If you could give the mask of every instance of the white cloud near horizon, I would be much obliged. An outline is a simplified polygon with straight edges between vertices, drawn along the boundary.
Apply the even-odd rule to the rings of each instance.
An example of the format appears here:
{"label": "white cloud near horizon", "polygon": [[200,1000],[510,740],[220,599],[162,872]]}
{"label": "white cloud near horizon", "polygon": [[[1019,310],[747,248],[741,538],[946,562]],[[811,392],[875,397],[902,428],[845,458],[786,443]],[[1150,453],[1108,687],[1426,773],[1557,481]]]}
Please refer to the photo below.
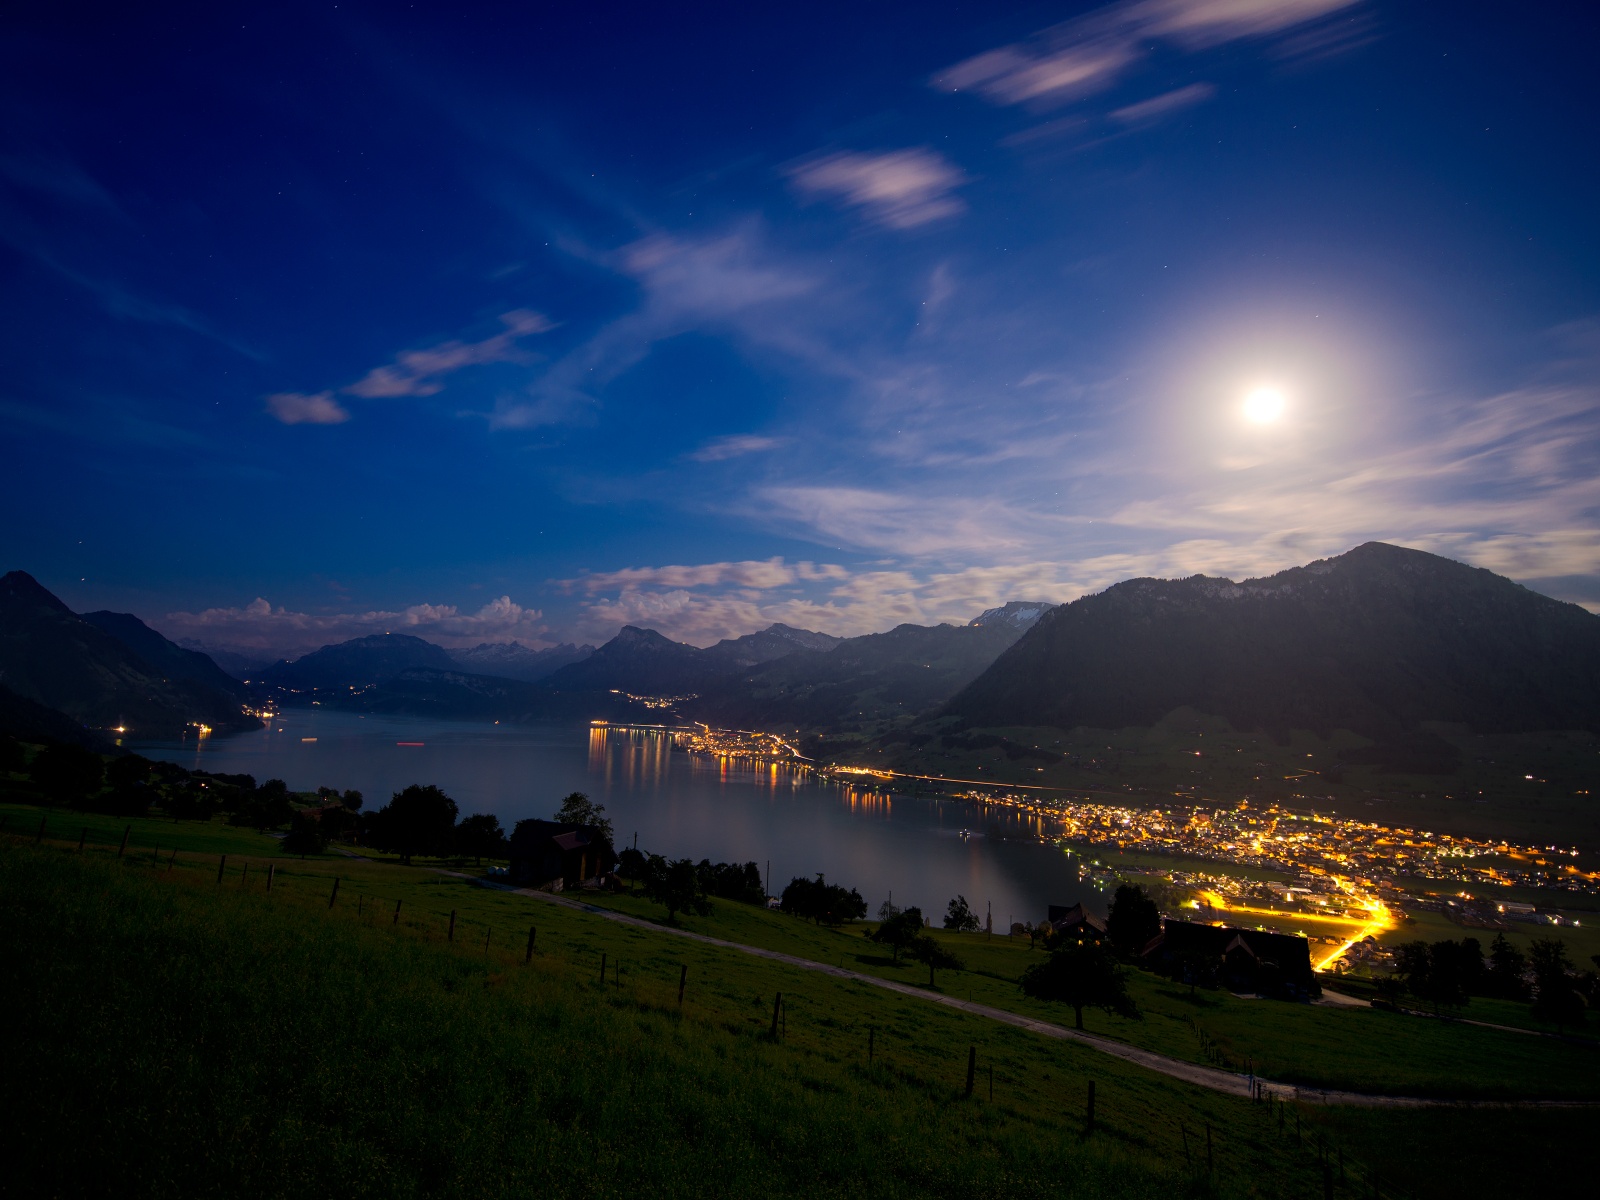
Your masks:
{"label": "white cloud near horizon", "polygon": [[967,181],[964,173],[935,151],[924,147],[873,154],[842,152],[826,154],[790,167],[787,172],[795,189],[808,198],[824,197],[861,210],[872,220],[894,229],[909,229],[961,213],[966,205],[953,191]]}
{"label": "white cloud near horizon", "polygon": [[517,641],[536,649],[552,643],[540,611],[517,604],[504,595],[469,614],[452,605],[419,604],[392,611],[335,612],[311,613],[293,611],[259,597],[243,607],[207,609],[197,613],[179,611],[168,613],[156,624],[165,635],[182,643],[269,657],[296,656],[327,645],[367,635],[394,632],[410,634],[450,648],[469,647],[484,642]]}

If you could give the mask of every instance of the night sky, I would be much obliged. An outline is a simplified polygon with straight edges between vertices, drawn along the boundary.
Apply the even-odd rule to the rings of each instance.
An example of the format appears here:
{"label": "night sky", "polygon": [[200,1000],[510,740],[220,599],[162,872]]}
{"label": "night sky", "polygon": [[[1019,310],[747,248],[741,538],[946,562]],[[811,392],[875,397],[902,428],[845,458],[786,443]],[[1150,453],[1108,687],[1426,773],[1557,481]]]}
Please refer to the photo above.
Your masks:
{"label": "night sky", "polygon": [[188,643],[277,655],[380,630],[409,631],[441,642],[602,640],[630,621],[700,645],[780,621],[843,635],[970,616],[1007,599],[1065,600],[1134,575],[1259,575],[1381,538],[1496,569],[1550,594],[1600,607],[1600,168],[1600,5],[1376,0],[1130,0],[1109,4],[672,5],[431,3],[89,4],[9,4],[0,18],[1,569],[27,569],[76,609],[126,609]]}

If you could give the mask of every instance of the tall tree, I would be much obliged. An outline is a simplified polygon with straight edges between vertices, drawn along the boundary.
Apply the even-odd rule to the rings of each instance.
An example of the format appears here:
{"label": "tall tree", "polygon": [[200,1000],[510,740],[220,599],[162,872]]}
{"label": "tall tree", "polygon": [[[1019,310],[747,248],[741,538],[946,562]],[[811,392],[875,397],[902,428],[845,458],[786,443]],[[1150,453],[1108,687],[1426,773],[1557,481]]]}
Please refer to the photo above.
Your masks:
{"label": "tall tree", "polygon": [[1141,1014],[1127,991],[1125,972],[1118,967],[1110,949],[1096,941],[1080,944],[1070,944],[1052,952],[1048,959],[1030,966],[1019,980],[1023,993],[1037,999],[1064,1003],[1074,1008],[1076,1029],[1083,1029],[1084,1007],[1097,1007],[1109,1013],[1138,1018]]}
{"label": "tall tree", "polygon": [[646,897],[664,905],[667,909],[669,923],[674,923],[679,912],[707,915],[712,911],[712,906],[703,889],[700,875],[693,861],[687,858],[670,861],[659,855],[647,855],[642,891]]}
{"label": "tall tree", "polygon": [[923,933],[915,937],[908,948],[910,956],[929,967],[929,988],[935,987],[935,969],[963,970],[966,966],[963,960],[930,935]]}
{"label": "tall tree", "polygon": [[1527,995],[1527,985],[1524,977],[1527,969],[1527,957],[1500,932],[1491,944],[1484,980],[1484,987],[1488,994],[1505,999],[1525,999]]}
{"label": "tall tree", "polygon": [[451,851],[458,808],[456,802],[435,785],[414,785],[392,795],[391,802],[373,814],[369,835],[379,848],[399,853],[403,862],[409,864],[415,854],[443,856]]}
{"label": "tall tree", "polygon": [[614,845],[614,833],[611,821],[604,815],[606,811],[603,805],[596,804],[584,792],[573,792],[566,796],[553,818],[557,823],[587,825],[598,829],[606,843]]}
{"label": "tall tree", "polygon": [[902,910],[896,910],[888,917],[882,920],[876,929],[865,934],[873,942],[891,947],[893,960],[897,962],[901,952],[910,948],[922,932],[924,924],[920,909],[914,906]]}
{"label": "tall tree", "polygon": [[976,932],[980,927],[980,922],[969,906],[963,894],[948,901],[947,911],[943,920],[943,927],[947,930],[962,932]]}
{"label": "tall tree", "polygon": [[1564,943],[1557,938],[1539,938],[1532,943],[1529,959],[1534,978],[1534,994],[1532,1013],[1535,1017],[1552,1022],[1559,1028],[1569,1024],[1580,1025],[1584,1021],[1586,1005],[1572,975],[1573,965],[1568,957]]}
{"label": "tall tree", "polygon": [[1161,932],[1160,911],[1155,901],[1149,897],[1140,885],[1121,884],[1117,889],[1107,915],[1107,934],[1116,950],[1126,957],[1133,958]]}
{"label": "tall tree", "polygon": [[506,836],[496,814],[474,814],[463,819],[456,828],[456,844],[458,853],[472,856],[479,866],[484,856],[495,857],[503,856],[506,846]]}

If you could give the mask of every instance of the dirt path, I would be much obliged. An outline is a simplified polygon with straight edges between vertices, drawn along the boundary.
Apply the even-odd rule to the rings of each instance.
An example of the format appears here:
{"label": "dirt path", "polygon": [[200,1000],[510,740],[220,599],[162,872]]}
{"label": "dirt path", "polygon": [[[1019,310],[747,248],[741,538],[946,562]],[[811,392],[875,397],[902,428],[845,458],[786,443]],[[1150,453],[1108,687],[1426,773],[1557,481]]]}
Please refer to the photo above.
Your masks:
{"label": "dirt path", "polygon": [[557,894],[500,884],[452,871],[440,871],[488,887],[590,913],[626,925],[688,939],[895,992],[1030,1031],[1041,1036],[1081,1043],[1099,1052],[1179,1080],[1225,1094],[1247,1099],[1252,1095],[1317,1104],[1396,1108],[1452,1107],[1533,1108],[1597,1107],[1600,1101],[1469,1101],[1381,1095],[1301,1087],[1199,1065],[1038,1019],[813,960],[662,925]]}

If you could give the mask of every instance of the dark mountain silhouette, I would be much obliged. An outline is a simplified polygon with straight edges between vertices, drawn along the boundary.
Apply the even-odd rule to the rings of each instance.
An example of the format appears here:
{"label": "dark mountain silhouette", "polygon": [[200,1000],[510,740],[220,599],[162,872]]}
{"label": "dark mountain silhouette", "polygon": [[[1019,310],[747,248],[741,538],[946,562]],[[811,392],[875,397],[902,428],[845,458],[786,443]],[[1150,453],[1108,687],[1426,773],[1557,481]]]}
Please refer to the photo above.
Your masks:
{"label": "dark mountain silhouette", "polygon": [[594,653],[595,648],[590,645],[578,646],[566,643],[539,650],[533,650],[514,642],[501,643],[484,643],[472,648],[449,651],[450,656],[463,670],[479,675],[531,682],[542,679],[564,666],[584,660]]}
{"label": "dark mountain silhouette", "polygon": [[1415,732],[1420,721],[1458,722],[1477,732],[1600,730],[1600,616],[1538,594],[1500,576],[1419,551],[1371,542],[1338,557],[1242,583],[1200,576],[1179,580],[1135,579],[1047,612],[1030,631],[951,701],[944,712],[976,727],[1034,726],[1116,728],[1151,724],[1183,705],[1229,720],[1236,728],[1272,731],[1349,729],[1395,745],[1395,754],[1425,757],[1436,749]]}
{"label": "dark mountain silhouette", "polygon": [[688,707],[697,719],[723,725],[823,728],[920,713],[943,703],[983,671],[1023,633],[1024,626],[1008,619],[981,625],[900,626],[888,632],[844,639],[827,651],[804,650],[762,664],[729,679]]}
{"label": "dark mountain silhouette", "polygon": [[728,669],[705,657],[707,652],[688,644],[674,642],[659,633],[629,625],[584,660],[557,670],[545,682],[549,687],[564,692],[587,692],[613,689],[640,694],[682,694],[699,689]]}
{"label": "dark mountain silhouette", "polygon": [[732,639],[725,639],[708,648],[703,652],[706,657],[728,671],[737,671],[792,654],[802,650],[825,652],[840,644],[843,639],[817,632],[797,629],[781,623],[776,623],[763,630]]}
{"label": "dark mountain silhouette", "polygon": [[390,633],[359,638],[323,647],[296,660],[279,662],[261,672],[262,683],[294,690],[329,689],[360,687],[392,679],[409,670],[457,671],[457,664],[443,648],[415,636]]}
{"label": "dark mountain silhouette", "polygon": [[[64,714],[80,724],[100,729],[122,726],[133,736],[174,735],[190,725],[205,724],[218,731],[259,728],[259,720],[242,712],[237,698],[200,681],[168,673],[125,645],[123,641],[75,614],[25,572],[14,571],[0,578],[0,683],[21,697]],[[146,629],[167,648],[155,647],[158,659],[185,652]]]}
{"label": "dark mountain silhouette", "polygon": [[111,635],[168,678],[189,680],[209,687],[242,703],[248,699],[247,690],[240,681],[226,672],[206,654],[179,646],[152,629],[134,615],[103,610],[82,614],[82,619]]}

